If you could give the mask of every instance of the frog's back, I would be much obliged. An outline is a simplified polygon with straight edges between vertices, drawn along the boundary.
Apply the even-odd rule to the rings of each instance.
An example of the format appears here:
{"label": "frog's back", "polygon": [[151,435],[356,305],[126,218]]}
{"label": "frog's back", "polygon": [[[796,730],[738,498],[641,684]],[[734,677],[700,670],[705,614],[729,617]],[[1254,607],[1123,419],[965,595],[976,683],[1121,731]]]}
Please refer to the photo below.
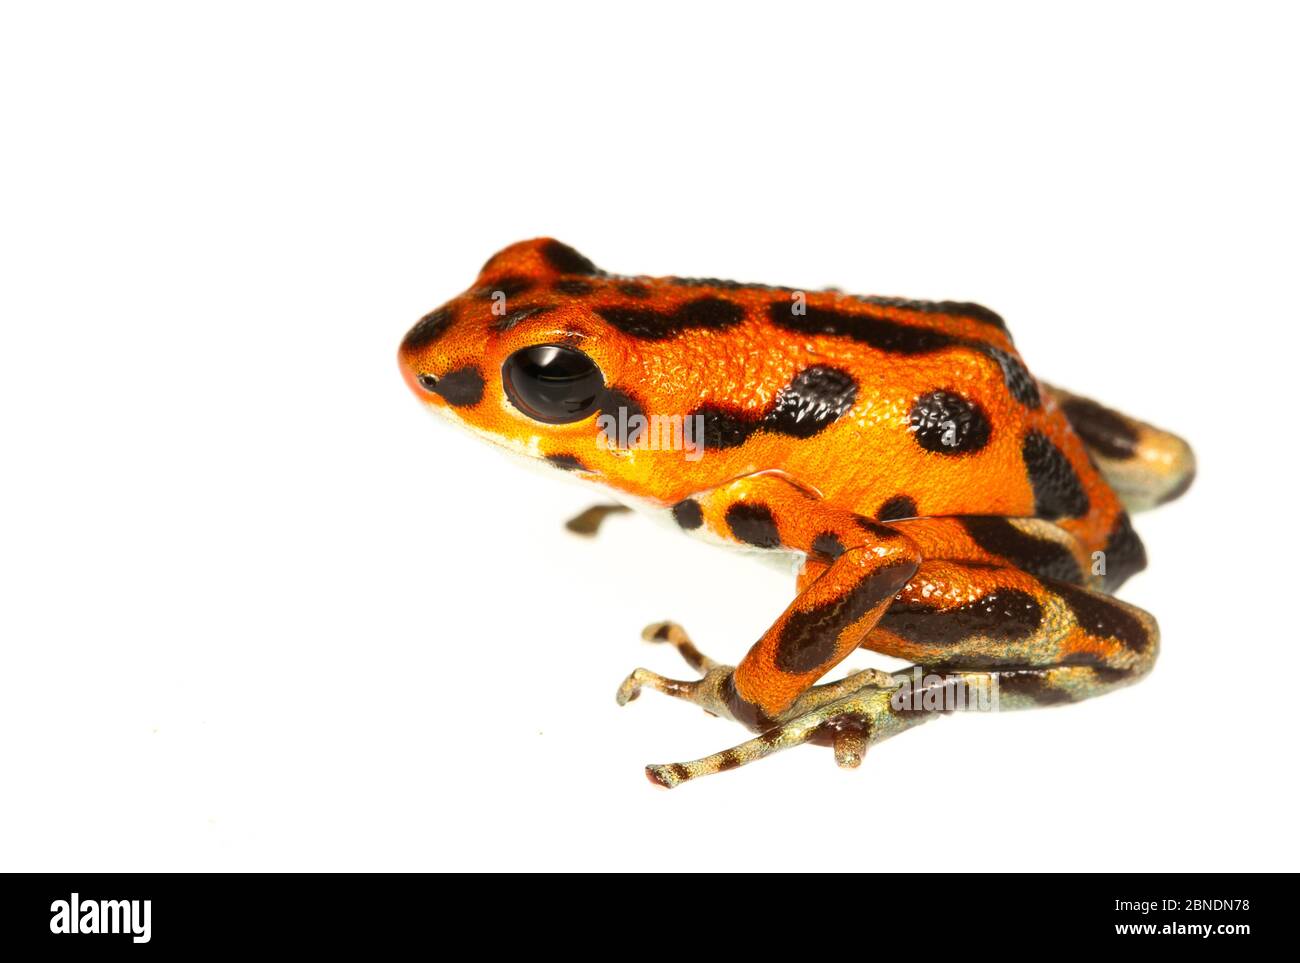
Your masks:
{"label": "frog's back", "polygon": [[[625,334],[651,408],[703,417],[710,472],[724,478],[756,470],[780,470],[830,500],[880,520],[917,516],[988,515],[1074,519],[1092,535],[1114,522],[1120,505],[1057,404],[1027,370],[1001,317],[979,304],[846,295],[835,291],[812,292],[707,279],[638,279],[651,303],[599,312]],[[701,324],[681,324],[694,311]]]}

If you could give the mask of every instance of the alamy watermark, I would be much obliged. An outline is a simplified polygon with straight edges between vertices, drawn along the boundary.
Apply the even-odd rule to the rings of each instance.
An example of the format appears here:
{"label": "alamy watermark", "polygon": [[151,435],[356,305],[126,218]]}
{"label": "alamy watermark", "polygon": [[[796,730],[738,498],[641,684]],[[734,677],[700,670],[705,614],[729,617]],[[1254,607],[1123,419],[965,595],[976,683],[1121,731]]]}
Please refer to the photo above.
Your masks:
{"label": "alamy watermark", "polygon": [[605,412],[597,417],[597,448],[603,450],[612,447],[627,450],[656,450],[683,451],[686,461],[698,461],[705,452],[705,419],[703,415],[645,415],[620,405],[616,412]]}
{"label": "alamy watermark", "polygon": [[151,936],[151,900],[82,900],[77,892],[73,892],[69,900],[57,900],[51,903],[50,932],[56,934],[130,934],[134,943],[149,943]]}
{"label": "alamy watermark", "polygon": [[891,695],[891,708],[903,712],[999,711],[999,692],[997,674],[993,672],[985,673],[966,672],[959,675],[928,673],[920,666],[913,666],[911,673]]}

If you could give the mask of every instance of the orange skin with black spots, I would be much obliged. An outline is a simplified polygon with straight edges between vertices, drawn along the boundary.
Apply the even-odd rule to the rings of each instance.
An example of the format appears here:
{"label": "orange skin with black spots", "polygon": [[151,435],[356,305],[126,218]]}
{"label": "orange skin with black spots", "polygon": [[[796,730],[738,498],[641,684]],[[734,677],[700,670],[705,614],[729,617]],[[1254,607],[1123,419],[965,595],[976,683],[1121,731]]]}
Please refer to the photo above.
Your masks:
{"label": "orange skin with black spots", "polygon": [[[835,336],[802,336],[776,327],[767,317],[771,304],[791,305],[790,293],[780,290],[736,289],[703,283],[683,286],[666,279],[562,275],[538,252],[545,239],[513,245],[491,258],[469,291],[449,303],[457,318],[442,338],[422,351],[402,351],[402,369],[415,392],[433,406],[442,400],[421,390],[414,379],[419,372],[445,373],[467,364],[479,365],[486,381],[485,402],[454,414],[496,439],[526,445],[536,439],[538,455],[575,454],[599,481],[628,495],[669,504],[757,471],[780,470],[817,492],[826,501],[874,517],[877,507],[902,491],[912,498],[921,517],[973,514],[1033,517],[1034,495],[1021,458],[1021,439],[1030,428],[1043,432],[1066,456],[1089,497],[1089,514],[1060,523],[1093,549],[1101,549],[1122,507],[1085,452],[1062,412],[1050,402],[1033,411],[1012,399],[997,363],[965,344],[923,355],[904,357]],[[500,384],[500,369],[506,358],[521,347],[550,342],[575,344],[593,357],[611,385],[625,386],[646,413],[686,414],[708,404],[753,414],[768,410],[784,385],[809,364],[831,365],[852,375],[860,386],[853,410],[810,440],[758,431],[742,445],[689,462],[677,451],[624,451],[598,448],[595,418],[568,425],[540,426],[509,404]],[[989,444],[974,455],[943,459],[915,446],[907,430],[912,404],[924,392],[949,387],[983,407],[994,429]],[[621,333],[594,312],[602,306],[668,312],[706,296],[737,305],[747,318],[729,330],[689,330],[659,342]],[[970,344],[988,344],[1018,358],[1009,335],[995,325],[966,316],[863,303],[836,292],[806,292],[807,306],[888,319],[907,326],[940,332]],[[525,279],[532,287],[504,300],[507,313],[534,306],[551,308],[500,334],[493,327],[503,317],[489,293],[513,279]],[[589,284],[591,293],[568,295],[554,286],[565,279]],[[632,281],[644,287],[646,297],[629,297],[620,290]]]}
{"label": "orange skin with black spots", "polygon": [[[411,391],[432,408],[500,445],[605,486],[637,508],[667,513],[685,530],[745,549],[793,554],[805,560],[797,597],[738,666],[690,697],[759,730],[785,722],[811,699],[815,681],[860,644],[925,663],[996,669],[1040,704],[1080,697],[1146,671],[1155,649],[1155,621],[1100,594],[1146,564],[1124,506],[1091,457],[1103,451],[1134,492],[1176,489],[1191,477],[1190,448],[1183,463],[1178,439],[1094,405],[1079,437],[1052,390],[1030,377],[999,317],[976,305],[876,299],[711,281],[609,275],[558,241],[539,239],[510,246],[490,259],[471,288],[416,324],[398,354]],[[604,390],[576,421],[548,423],[517,401],[503,371],[526,350],[541,345],[560,345],[590,359]],[[704,417],[706,446],[699,457],[610,441],[597,420],[617,407],[651,416]],[[680,764],[655,781],[668,786],[697,773]],[[1097,556],[1116,554],[1114,578],[1096,570]],[[682,696],[687,682],[663,689]]]}

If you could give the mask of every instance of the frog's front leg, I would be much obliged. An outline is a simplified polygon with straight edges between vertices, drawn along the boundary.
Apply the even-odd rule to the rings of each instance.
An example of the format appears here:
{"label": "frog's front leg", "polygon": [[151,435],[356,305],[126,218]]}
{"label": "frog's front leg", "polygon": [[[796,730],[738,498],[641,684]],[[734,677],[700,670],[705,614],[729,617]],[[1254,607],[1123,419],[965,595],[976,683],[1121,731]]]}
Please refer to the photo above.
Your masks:
{"label": "frog's front leg", "polygon": [[[920,554],[904,534],[848,511],[830,506],[778,474],[745,477],[690,500],[691,511],[675,510],[674,515],[720,539],[755,549],[804,553],[826,566],[817,578],[801,586],[800,594],[735,668],[712,663],[696,665],[705,673],[703,679],[681,683],[638,668],[619,689],[620,705],[629,701],[645,686],[691,701],[713,714],[735,719],[758,733],[768,731],[783,720],[814,710],[827,700],[817,698],[814,683],[855,649],[919,566]],[[853,753],[847,747],[841,757],[849,760]],[[842,682],[833,690],[843,695]]]}
{"label": "frog's front leg", "polygon": [[628,507],[619,503],[596,504],[565,521],[565,527],[569,532],[585,537],[594,537],[603,523],[610,515],[626,513],[632,510]]}

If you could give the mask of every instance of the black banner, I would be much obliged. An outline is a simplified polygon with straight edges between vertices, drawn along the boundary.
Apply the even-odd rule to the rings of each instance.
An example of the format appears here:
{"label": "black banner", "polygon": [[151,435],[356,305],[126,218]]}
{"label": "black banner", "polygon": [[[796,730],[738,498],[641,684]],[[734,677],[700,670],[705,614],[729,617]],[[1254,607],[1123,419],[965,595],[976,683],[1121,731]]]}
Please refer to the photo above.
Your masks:
{"label": "black banner", "polygon": [[963,946],[983,932],[990,938],[1051,938],[1060,947],[1099,942],[1185,949],[1194,944],[1230,951],[1256,936],[1282,936],[1279,915],[1286,878],[1236,875],[948,876],[875,872],[831,878],[704,876],[592,886],[577,873],[539,890],[536,879],[480,876],[315,874],[6,875],[0,923],[7,944],[38,951],[78,949],[91,953],[260,948],[408,948],[414,935],[454,932],[461,938],[486,937],[506,945],[513,938],[561,933],[582,941],[581,927],[591,926],[590,939],[607,939],[611,925],[624,927],[623,938],[652,946],[672,932],[689,941],[694,928],[732,919],[738,922],[781,906],[788,926],[801,916],[853,922],[852,940],[874,930],[873,947],[892,932],[905,941],[941,939],[945,929]]}

